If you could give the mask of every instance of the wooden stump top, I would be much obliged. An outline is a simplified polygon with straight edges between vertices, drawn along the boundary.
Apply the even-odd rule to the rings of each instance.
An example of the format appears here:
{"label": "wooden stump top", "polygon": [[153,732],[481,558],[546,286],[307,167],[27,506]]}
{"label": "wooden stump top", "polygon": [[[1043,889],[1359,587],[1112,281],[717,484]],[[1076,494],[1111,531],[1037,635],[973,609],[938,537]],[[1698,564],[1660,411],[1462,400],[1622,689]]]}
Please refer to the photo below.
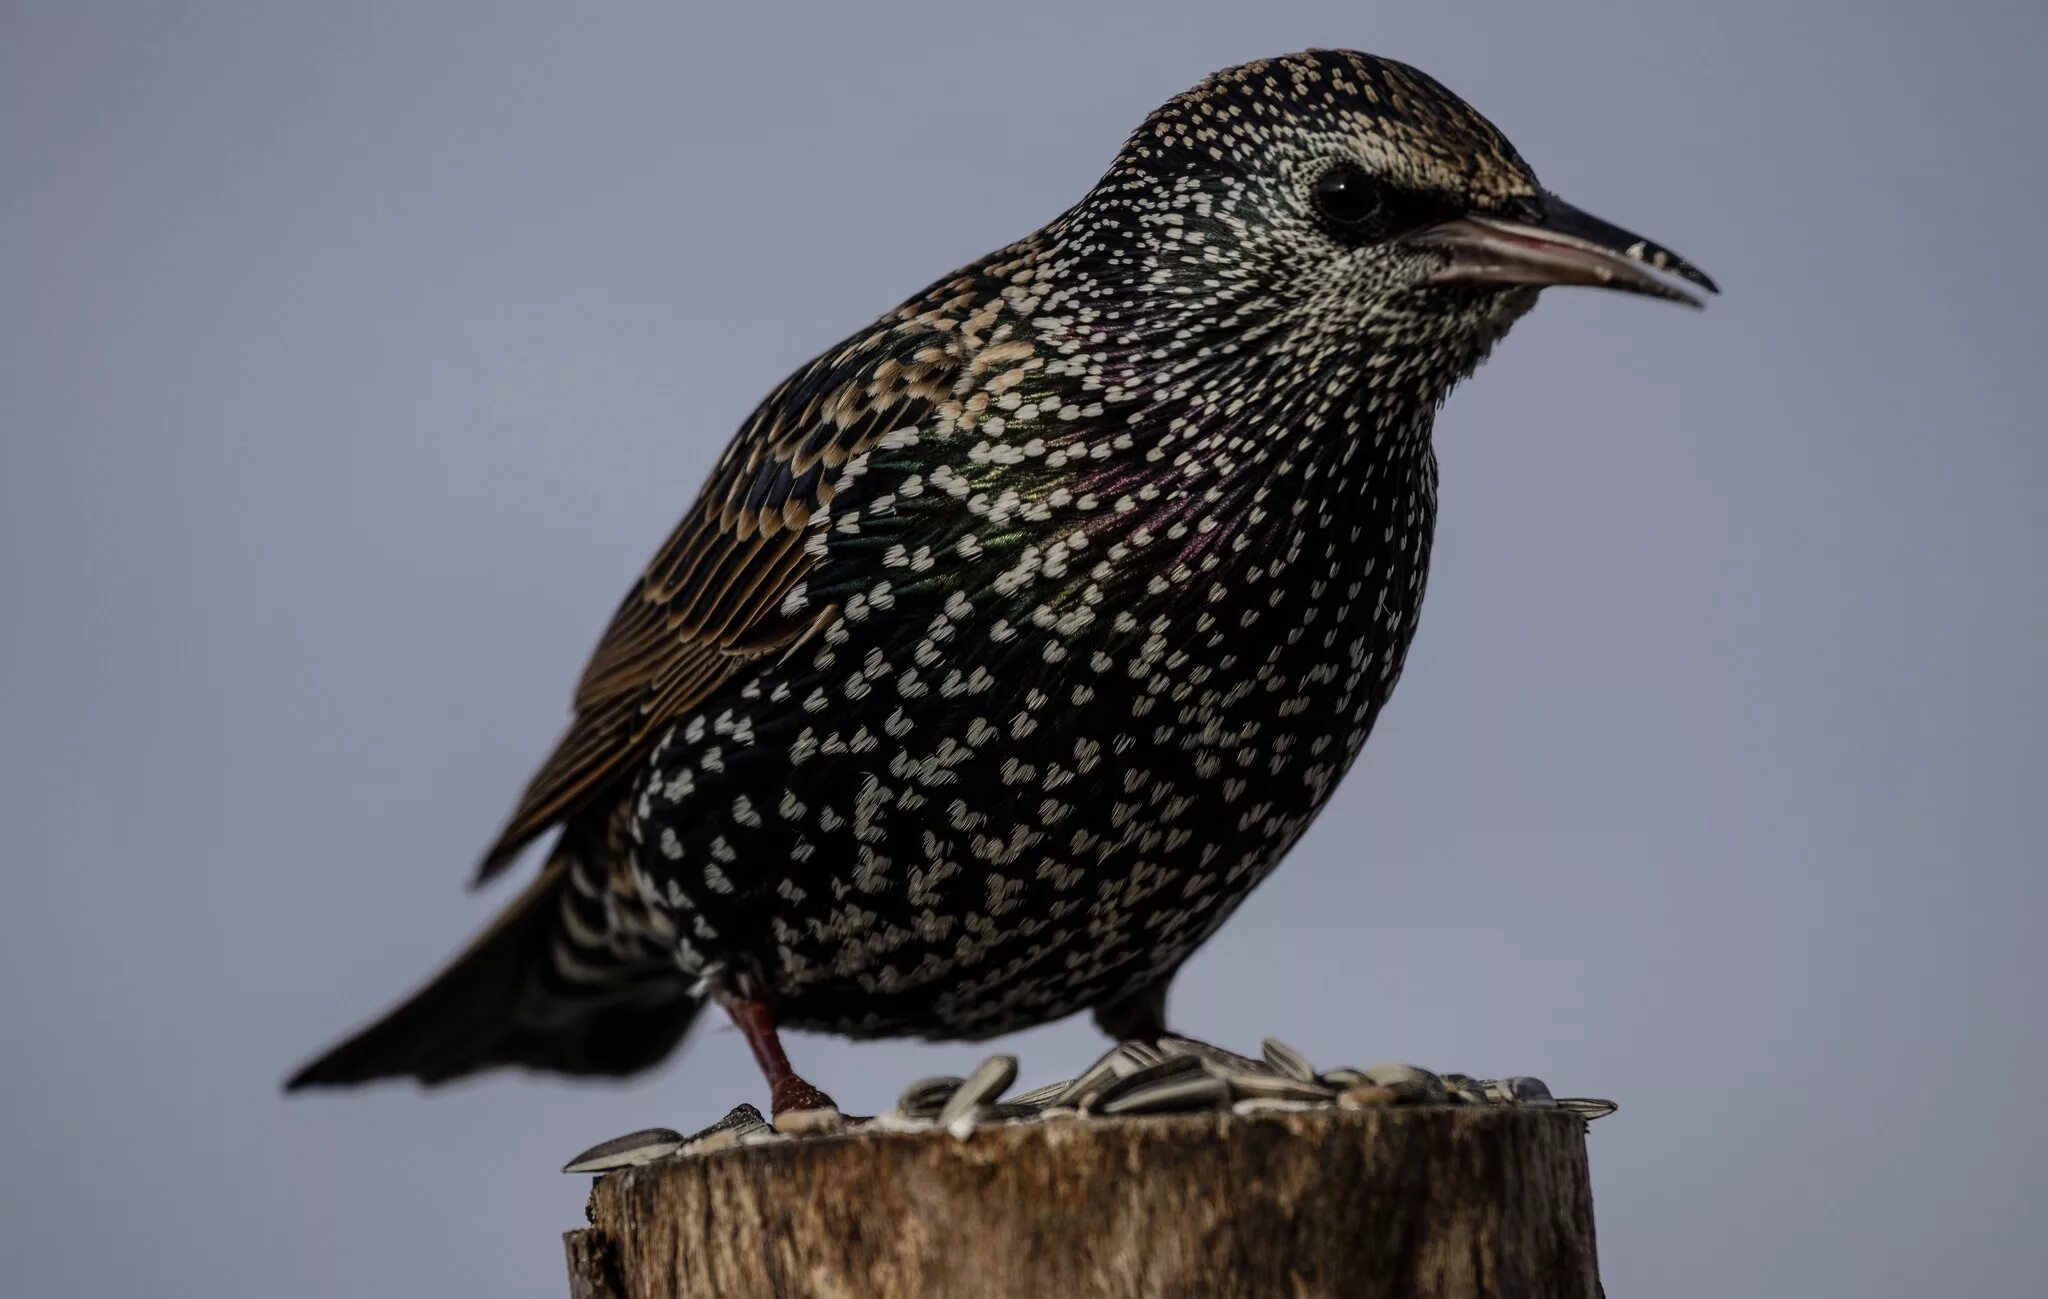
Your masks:
{"label": "wooden stump top", "polygon": [[943,1132],[895,1133],[865,1130],[668,1160],[603,1176],[592,1189],[588,1229],[567,1233],[571,1290],[576,1299],[745,1299],[798,1296],[843,1299],[1057,1296],[1061,1299],[1387,1296],[1391,1299],[1595,1299],[1599,1294],[1583,1122],[1569,1113],[1533,1107],[1330,1108],[1243,1116],[1225,1112],[990,1125],[963,1141]]}

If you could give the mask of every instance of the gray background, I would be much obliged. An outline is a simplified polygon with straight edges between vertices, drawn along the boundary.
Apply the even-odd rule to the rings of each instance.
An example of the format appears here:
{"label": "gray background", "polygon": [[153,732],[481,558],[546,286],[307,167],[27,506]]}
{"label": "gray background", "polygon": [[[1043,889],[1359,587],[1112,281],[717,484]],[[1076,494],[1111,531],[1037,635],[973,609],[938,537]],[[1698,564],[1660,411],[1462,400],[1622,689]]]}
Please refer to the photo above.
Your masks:
{"label": "gray background", "polygon": [[[1399,1058],[1479,1073],[1524,1072],[1626,1105],[1591,1136],[1606,1282],[1616,1296],[2037,1294],[2047,1257],[2042,1127],[2043,594],[2044,8],[2039,5],[1501,3],[1111,5],[1095,2],[688,12],[681,7],[7,5],[0,13],[0,811],[7,832],[0,923],[0,1250],[10,1294],[560,1295],[558,1231],[579,1221],[583,1185],[552,1170],[589,1141],[653,1122],[692,1127],[761,1092],[736,1034],[700,1032],[677,1066],[630,1088],[504,1078],[430,1097],[405,1089],[282,1101],[285,1068],[424,976],[501,900],[464,894],[470,863],[564,719],[569,685],[609,610],[744,412],[785,371],[939,273],[1043,222],[1086,189],[1145,111],[1219,65],[1321,43],[1411,60],[1478,103],[1564,195],[1697,257],[1729,290],[1705,315],[1583,291],[1554,292],[1442,418],[1443,508],[1428,610],[1401,692],[1328,816],[1181,978],[1178,1021],[1226,1043],[1277,1033],[1329,1064]],[[971,1066],[978,1050],[798,1039],[798,1062],[854,1108],[882,1107],[913,1076]],[[1092,1028],[1071,1022],[1013,1039],[1030,1083],[1073,1071],[1100,1049]]]}

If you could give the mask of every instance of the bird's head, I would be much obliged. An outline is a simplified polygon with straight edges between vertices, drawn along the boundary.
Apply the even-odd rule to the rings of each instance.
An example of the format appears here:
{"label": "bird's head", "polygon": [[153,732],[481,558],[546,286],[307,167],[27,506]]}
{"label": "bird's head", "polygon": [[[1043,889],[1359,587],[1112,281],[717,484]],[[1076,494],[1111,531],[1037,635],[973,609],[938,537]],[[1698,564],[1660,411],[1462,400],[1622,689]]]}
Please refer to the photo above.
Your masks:
{"label": "bird's head", "polygon": [[1150,377],[1250,355],[1287,359],[1295,373],[1329,382],[1366,367],[1369,386],[1431,409],[1548,286],[1581,283],[1698,304],[1674,279],[1714,291],[1706,275],[1657,245],[1590,216],[1549,194],[1503,134],[1456,94],[1407,65],[1354,52],[1314,51],[1225,69],[1160,108],[1131,136],[1109,173],[1058,227],[1074,302],[1147,356]]}

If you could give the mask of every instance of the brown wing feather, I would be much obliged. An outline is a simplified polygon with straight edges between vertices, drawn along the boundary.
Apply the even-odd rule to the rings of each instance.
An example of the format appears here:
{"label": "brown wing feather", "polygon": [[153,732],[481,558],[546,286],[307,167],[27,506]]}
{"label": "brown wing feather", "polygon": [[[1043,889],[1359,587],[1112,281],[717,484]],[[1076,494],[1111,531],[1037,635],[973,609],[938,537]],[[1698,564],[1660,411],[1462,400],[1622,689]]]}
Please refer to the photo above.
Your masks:
{"label": "brown wing feather", "polygon": [[781,606],[814,561],[804,546],[814,513],[830,502],[844,465],[892,430],[921,424],[949,392],[959,366],[959,338],[942,327],[902,318],[817,360],[783,383],[753,414],[726,450],[696,501],[619,608],[579,681],[572,724],[533,780],[479,869],[479,882],[501,871],[531,839],[585,807],[644,760],[664,729],[754,660],[800,639],[819,617],[815,611],[784,615]]}

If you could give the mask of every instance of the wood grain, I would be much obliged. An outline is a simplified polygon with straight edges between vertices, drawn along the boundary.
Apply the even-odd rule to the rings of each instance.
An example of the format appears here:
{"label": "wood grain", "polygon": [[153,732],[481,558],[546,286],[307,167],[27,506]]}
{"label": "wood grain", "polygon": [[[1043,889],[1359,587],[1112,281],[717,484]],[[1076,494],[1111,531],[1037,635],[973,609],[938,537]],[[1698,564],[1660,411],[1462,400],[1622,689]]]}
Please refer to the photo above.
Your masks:
{"label": "wood grain", "polygon": [[908,1299],[913,1296],[1058,1296],[1064,1299],[1389,1296],[1404,1299],[1594,1299],[1600,1294],[1583,1123],[1554,1109],[1429,1107],[1307,1111],[1249,1116],[1218,1113],[985,1127],[963,1142],[943,1133],[862,1133],[740,1149],[626,1170],[600,1179],[591,1193],[590,1227],[566,1237],[574,1299],[788,1299]]}

